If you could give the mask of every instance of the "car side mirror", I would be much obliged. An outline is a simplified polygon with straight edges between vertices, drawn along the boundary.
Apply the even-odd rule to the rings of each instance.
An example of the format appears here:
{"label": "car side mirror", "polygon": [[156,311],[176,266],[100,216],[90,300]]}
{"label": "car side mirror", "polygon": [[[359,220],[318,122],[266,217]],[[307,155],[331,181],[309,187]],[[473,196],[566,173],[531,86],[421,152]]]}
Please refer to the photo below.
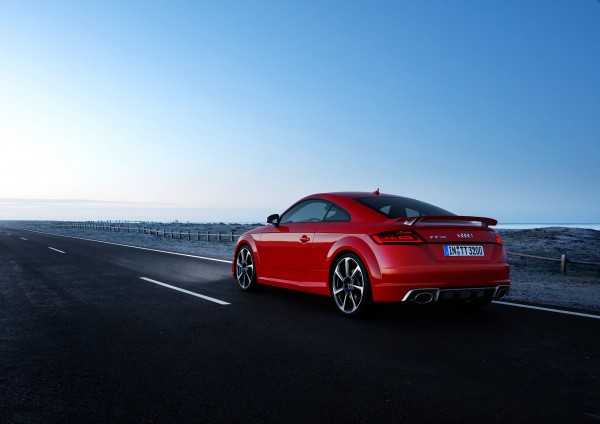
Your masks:
{"label": "car side mirror", "polygon": [[267,223],[275,225],[276,227],[279,225],[280,217],[278,214],[271,214],[267,219]]}

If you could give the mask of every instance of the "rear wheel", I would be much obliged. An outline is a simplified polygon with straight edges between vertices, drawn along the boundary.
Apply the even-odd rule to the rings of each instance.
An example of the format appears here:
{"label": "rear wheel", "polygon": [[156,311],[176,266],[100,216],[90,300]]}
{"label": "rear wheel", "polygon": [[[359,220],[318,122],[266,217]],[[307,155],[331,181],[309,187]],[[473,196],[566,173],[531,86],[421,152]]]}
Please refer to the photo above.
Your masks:
{"label": "rear wheel", "polygon": [[358,316],[363,314],[368,310],[372,303],[371,292],[368,274],[364,265],[358,256],[351,253],[347,253],[338,258],[334,265],[331,276],[330,285],[332,296],[339,311],[347,316]]}
{"label": "rear wheel", "polygon": [[255,264],[253,255],[249,247],[243,246],[238,251],[236,258],[236,279],[241,289],[249,292],[258,290],[265,287],[257,283]]}

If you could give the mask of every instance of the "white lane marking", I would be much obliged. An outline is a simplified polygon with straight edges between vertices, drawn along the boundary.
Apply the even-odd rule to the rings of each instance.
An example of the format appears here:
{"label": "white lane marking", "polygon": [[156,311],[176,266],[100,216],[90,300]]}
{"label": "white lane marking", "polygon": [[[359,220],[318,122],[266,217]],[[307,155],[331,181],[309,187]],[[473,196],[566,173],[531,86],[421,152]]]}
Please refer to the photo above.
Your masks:
{"label": "white lane marking", "polygon": [[105,241],[84,238],[57,234],[49,233],[33,230],[24,230],[26,231],[55,236],[76,239],[81,240],[101,243],[118,246],[132,248],[136,249],[168,254],[200,259],[219,262],[231,264],[232,261],[189,254],[154,249],[142,247],[123,244]]}
{"label": "white lane marking", "polygon": [[67,253],[63,251],[52,247],[47,247],[50,249],[57,252],[65,254],[63,253]]}
{"label": "white lane marking", "polygon": [[230,303],[217,299],[207,296],[190,291],[177,287],[160,282],[146,277],[140,277],[140,279],[159,285],[175,290],[210,301],[222,305],[229,305]]}
{"label": "white lane marking", "polygon": [[600,315],[596,315],[576,312],[569,311],[551,308],[541,307],[529,305],[513,303],[500,301],[492,301],[494,303],[502,305],[518,307],[531,309],[544,311],[570,315],[583,317],[596,319],[600,319]]}
{"label": "white lane marking", "polygon": [[29,240],[23,237],[20,237],[22,240],[26,241]]}

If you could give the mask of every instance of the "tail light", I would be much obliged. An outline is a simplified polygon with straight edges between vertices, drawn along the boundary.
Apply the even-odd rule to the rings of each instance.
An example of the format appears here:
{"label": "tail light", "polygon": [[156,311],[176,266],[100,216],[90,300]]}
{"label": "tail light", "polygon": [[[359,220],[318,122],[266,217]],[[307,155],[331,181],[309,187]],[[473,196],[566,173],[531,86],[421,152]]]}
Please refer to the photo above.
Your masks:
{"label": "tail light", "polygon": [[401,230],[397,231],[386,232],[377,234],[371,236],[376,243],[381,244],[409,244],[424,243],[425,241],[422,237],[415,232],[411,230]]}
{"label": "tail light", "polygon": [[495,242],[498,244],[502,244],[502,240],[500,236],[496,233],[494,233],[495,235]]}

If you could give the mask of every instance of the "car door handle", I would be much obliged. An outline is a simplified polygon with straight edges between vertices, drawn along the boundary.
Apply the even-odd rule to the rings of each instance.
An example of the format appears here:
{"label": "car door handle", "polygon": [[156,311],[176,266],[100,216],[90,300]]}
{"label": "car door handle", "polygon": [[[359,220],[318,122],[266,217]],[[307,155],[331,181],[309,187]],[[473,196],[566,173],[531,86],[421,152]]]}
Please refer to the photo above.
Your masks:
{"label": "car door handle", "polygon": [[310,240],[310,239],[307,235],[303,235],[300,239],[300,242],[305,243],[309,242]]}

